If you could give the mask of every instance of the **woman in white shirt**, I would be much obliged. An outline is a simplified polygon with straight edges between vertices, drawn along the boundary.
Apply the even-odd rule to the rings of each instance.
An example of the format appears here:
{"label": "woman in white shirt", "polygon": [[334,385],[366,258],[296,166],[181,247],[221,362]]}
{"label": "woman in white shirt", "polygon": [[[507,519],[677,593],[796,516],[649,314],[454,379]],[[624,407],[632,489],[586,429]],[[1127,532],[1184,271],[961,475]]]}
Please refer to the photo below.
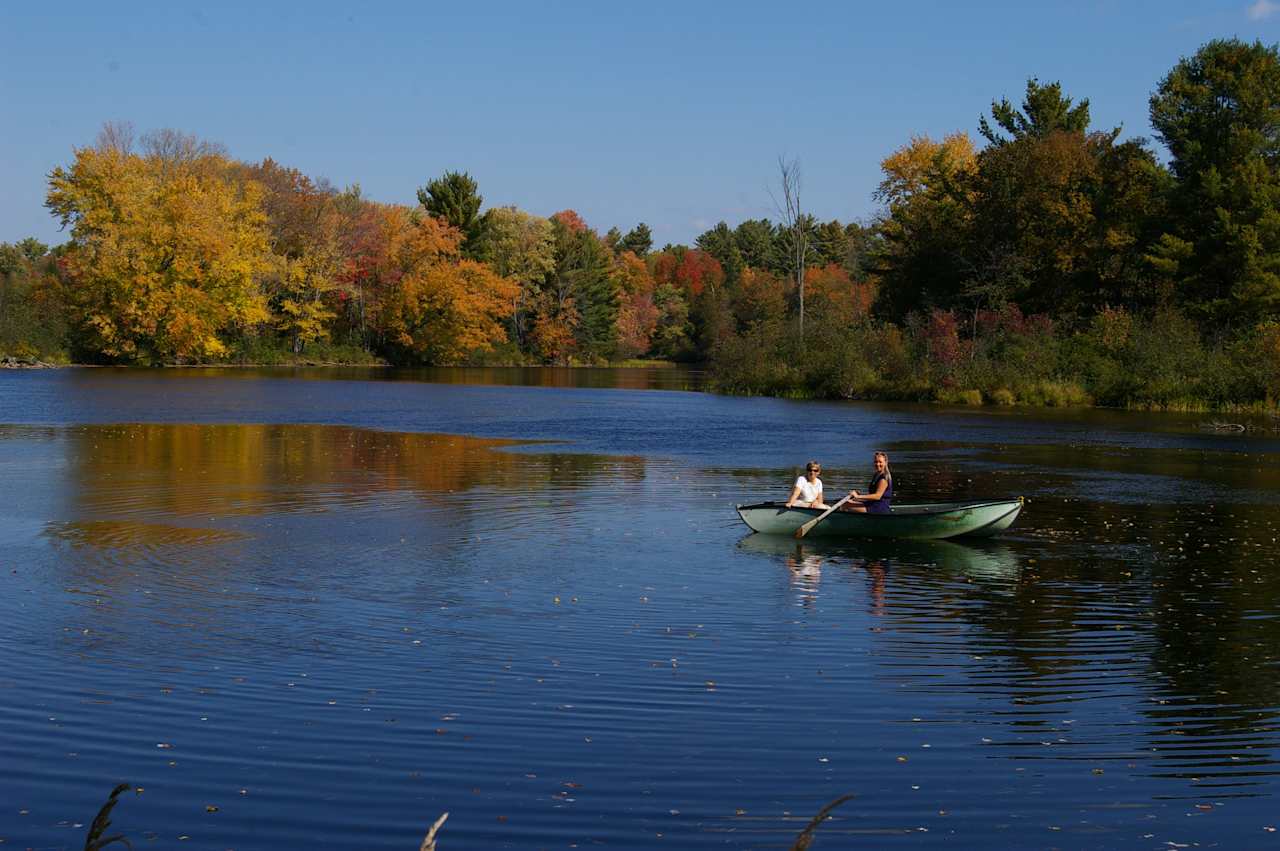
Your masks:
{"label": "woman in white shirt", "polygon": [[823,502],[823,485],[821,480],[818,476],[822,467],[815,461],[809,461],[806,466],[805,474],[797,478],[792,491],[786,503],[787,508],[795,506],[825,509],[829,507]]}

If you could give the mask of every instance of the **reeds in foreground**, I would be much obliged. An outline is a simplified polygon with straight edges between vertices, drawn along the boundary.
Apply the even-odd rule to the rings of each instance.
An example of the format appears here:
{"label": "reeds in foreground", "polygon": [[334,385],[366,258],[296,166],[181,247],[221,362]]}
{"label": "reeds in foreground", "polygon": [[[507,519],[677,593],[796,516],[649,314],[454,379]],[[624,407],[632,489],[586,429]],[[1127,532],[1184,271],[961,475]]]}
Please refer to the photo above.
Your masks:
{"label": "reeds in foreground", "polygon": [[118,796],[131,787],[126,783],[121,783],[114,788],[94,819],[87,833],[84,851],[97,851],[115,843],[124,844],[127,848],[132,848],[131,844],[123,834],[118,834],[111,836],[104,836],[111,824],[110,814],[118,802]]}
{"label": "reeds in foreground", "polygon": [[[111,824],[110,815],[117,803],[120,794],[130,788],[129,784],[121,783],[114,788],[94,819],[87,834],[84,851],[98,851],[112,844],[120,843],[131,849],[133,847],[124,834],[105,835]],[[827,820],[834,809],[854,798],[855,794],[846,794],[832,801],[822,808],[801,832],[792,846],[790,851],[808,851],[818,828]],[[419,851],[438,851],[436,841],[437,833],[449,817],[449,813],[445,812],[431,825],[420,846]]]}
{"label": "reeds in foreground", "polygon": [[428,831],[420,847],[419,851],[437,851],[435,839],[437,832],[447,819],[450,813],[444,812],[433,824]]}
{"label": "reeds in foreground", "polygon": [[822,808],[802,831],[790,851],[808,851],[812,842],[817,828],[830,817],[830,813],[837,807],[854,798],[855,794],[846,794],[832,801]]}

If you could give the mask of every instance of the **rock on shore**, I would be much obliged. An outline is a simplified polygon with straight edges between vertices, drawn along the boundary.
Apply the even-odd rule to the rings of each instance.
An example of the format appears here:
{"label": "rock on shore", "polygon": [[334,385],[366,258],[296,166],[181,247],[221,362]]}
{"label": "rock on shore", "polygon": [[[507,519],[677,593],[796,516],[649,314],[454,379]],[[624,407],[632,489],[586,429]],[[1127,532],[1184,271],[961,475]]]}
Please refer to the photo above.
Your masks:
{"label": "rock on shore", "polygon": [[0,356],[0,369],[45,369],[56,368],[55,364],[44,362],[34,358],[21,358],[13,356]]}

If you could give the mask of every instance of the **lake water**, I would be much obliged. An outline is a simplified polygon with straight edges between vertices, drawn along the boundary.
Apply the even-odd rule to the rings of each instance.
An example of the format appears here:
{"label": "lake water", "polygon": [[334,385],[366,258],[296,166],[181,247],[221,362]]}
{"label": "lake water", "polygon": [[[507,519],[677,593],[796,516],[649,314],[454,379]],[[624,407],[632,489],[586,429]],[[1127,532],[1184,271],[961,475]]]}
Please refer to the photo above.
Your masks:
{"label": "lake water", "polygon": [[[1280,440],[1202,432],[1202,417],[978,410],[720,397],[697,392],[697,374],[656,370],[437,371],[75,370],[0,373],[0,840],[6,848],[82,848],[88,824],[115,783],[130,783],[112,821],[137,847],[414,849],[442,811],[442,851],[506,848],[786,848],[824,803],[854,794],[817,833],[818,848],[1278,848],[1280,837]],[[898,501],[1027,496],[1019,525],[994,541],[969,543],[804,543],[747,534],[733,504],[782,497],[806,459],[822,460],[828,493],[867,484],[873,449],[890,451]]]}

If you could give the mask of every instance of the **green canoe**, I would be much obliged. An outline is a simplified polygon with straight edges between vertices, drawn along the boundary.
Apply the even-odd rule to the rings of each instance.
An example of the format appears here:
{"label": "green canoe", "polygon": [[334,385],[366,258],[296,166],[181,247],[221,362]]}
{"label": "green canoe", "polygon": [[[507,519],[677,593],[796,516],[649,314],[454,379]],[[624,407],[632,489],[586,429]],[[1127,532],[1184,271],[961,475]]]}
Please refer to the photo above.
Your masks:
{"label": "green canoe", "polygon": [[[1022,497],[1013,500],[894,505],[889,514],[834,512],[807,533],[807,538],[860,537],[916,539],[941,539],[965,536],[986,537],[1008,529],[1020,513],[1024,502]],[[784,501],[736,506],[740,517],[754,531],[767,534],[792,535],[801,525],[823,513],[821,509],[794,507],[786,509]]]}

